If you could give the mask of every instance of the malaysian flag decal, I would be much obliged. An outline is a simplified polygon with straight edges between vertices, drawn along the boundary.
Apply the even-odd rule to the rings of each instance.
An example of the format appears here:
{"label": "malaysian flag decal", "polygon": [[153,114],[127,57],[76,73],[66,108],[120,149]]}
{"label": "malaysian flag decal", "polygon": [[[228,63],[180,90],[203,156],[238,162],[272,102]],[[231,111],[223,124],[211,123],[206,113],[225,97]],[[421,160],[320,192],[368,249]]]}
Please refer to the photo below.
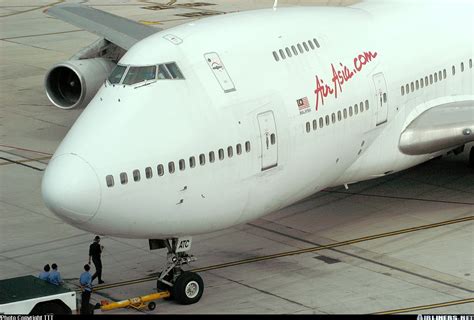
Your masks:
{"label": "malaysian flag decal", "polygon": [[300,114],[301,115],[310,112],[311,110],[308,98],[306,97],[304,97],[297,100],[297,104]]}

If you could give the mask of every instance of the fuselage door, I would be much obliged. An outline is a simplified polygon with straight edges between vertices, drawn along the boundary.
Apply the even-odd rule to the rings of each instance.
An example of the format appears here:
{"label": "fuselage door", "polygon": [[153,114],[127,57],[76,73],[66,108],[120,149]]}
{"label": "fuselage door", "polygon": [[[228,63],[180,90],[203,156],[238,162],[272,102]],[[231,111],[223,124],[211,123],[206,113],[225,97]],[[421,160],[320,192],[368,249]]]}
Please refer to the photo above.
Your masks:
{"label": "fuselage door", "polygon": [[208,65],[219,83],[224,92],[227,93],[235,91],[235,86],[226,69],[222,61],[217,53],[213,52],[209,53],[206,53],[204,56]]}
{"label": "fuselage door", "polygon": [[258,120],[260,132],[261,142],[262,171],[278,166],[278,143],[276,127],[273,112],[271,111],[266,111],[266,112],[258,114]]}
{"label": "fuselage door", "polygon": [[376,124],[377,126],[387,122],[388,118],[388,107],[387,88],[385,80],[383,73],[376,73],[373,77],[376,93],[375,97],[377,109],[376,112]]}

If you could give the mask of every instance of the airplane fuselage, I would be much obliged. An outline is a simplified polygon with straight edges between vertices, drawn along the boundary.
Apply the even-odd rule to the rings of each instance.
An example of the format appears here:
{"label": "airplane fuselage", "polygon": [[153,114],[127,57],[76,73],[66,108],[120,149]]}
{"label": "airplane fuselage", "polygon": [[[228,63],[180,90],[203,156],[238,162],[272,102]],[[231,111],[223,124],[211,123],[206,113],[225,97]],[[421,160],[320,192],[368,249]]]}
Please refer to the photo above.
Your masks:
{"label": "airplane fuselage", "polygon": [[348,8],[312,7],[283,8],[243,12],[200,20],[160,32],[139,42],[118,62],[122,66],[145,66],[176,62],[184,76],[183,80],[158,80],[132,85],[106,83],[83,112],[57,150],[46,171],[43,186],[54,181],[57,185],[43,193],[46,199],[53,197],[48,192],[63,192],[62,200],[51,205],[64,219],[80,228],[97,233],[132,238],[157,239],[210,232],[247,222],[287,206],[327,187],[358,182],[406,169],[437,156],[443,152],[414,156],[403,154],[399,149],[400,132],[416,117],[433,106],[465,96],[473,99],[472,51],[472,5],[446,6],[407,5],[391,9],[367,4]]}

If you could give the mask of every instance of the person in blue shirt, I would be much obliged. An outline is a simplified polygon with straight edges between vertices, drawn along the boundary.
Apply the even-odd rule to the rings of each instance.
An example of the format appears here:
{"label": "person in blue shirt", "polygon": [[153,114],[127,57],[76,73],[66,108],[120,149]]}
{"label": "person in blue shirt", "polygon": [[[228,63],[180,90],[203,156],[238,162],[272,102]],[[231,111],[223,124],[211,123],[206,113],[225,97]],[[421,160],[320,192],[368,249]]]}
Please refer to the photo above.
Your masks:
{"label": "person in blue shirt", "polygon": [[91,269],[90,268],[89,264],[85,264],[84,267],[85,272],[81,274],[79,279],[80,285],[82,291],[81,298],[82,302],[81,303],[81,309],[80,313],[83,314],[89,314],[90,306],[89,308],[89,303],[92,290],[92,277],[89,271]]}
{"label": "person in blue shirt", "polygon": [[41,272],[38,277],[39,277],[39,279],[43,280],[48,281],[49,276],[50,272],[50,265],[48,264],[47,263],[44,267],[44,271]]}
{"label": "person in blue shirt", "polygon": [[51,266],[52,270],[49,274],[48,281],[51,283],[59,286],[59,285],[63,284],[60,274],[57,270],[58,268],[57,264],[53,263]]}

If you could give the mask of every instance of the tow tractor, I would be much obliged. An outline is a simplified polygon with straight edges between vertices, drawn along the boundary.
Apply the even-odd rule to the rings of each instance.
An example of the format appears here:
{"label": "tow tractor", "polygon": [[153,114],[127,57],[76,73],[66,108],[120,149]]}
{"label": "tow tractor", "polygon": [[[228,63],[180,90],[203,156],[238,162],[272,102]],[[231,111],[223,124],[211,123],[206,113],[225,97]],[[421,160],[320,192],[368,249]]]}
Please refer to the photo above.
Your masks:
{"label": "tow tractor", "polygon": [[75,313],[77,309],[76,296],[76,292],[63,286],[58,286],[30,275],[7,279],[0,280],[0,315],[5,314],[28,314],[32,315],[51,314],[68,314]]}

